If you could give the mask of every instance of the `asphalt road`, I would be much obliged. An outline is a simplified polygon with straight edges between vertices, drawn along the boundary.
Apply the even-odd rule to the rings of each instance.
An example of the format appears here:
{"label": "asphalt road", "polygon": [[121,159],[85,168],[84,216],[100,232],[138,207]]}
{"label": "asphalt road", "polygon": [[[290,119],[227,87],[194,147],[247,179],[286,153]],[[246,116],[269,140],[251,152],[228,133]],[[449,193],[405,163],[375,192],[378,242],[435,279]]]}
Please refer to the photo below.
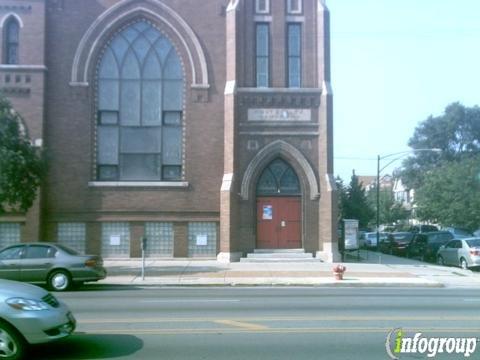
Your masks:
{"label": "asphalt road", "polygon": [[[330,360],[367,359],[388,359],[385,343],[388,333],[400,327],[411,338],[418,330],[426,337],[480,337],[479,313],[480,290],[456,289],[304,288],[219,288],[215,287],[189,288],[156,288],[104,287],[92,284],[78,291],[56,295],[69,304],[78,321],[77,331],[72,337],[57,343],[32,347],[30,359],[36,359],[222,359],[326,359]],[[396,354],[401,359],[427,359],[427,355]],[[439,359],[464,359],[464,354],[445,354]],[[480,358],[480,349],[469,358]],[[391,338],[395,341],[395,332]]]}

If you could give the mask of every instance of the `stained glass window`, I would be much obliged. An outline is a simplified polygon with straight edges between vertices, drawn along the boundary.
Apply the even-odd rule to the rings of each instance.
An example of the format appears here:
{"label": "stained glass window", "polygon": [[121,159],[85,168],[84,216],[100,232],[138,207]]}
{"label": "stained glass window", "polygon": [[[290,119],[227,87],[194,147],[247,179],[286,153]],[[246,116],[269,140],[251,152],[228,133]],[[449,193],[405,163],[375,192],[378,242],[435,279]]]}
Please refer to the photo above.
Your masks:
{"label": "stained glass window", "polygon": [[286,162],[279,158],[270,163],[264,170],[259,179],[257,186],[257,195],[265,196],[278,195],[299,195],[301,191],[298,178],[294,170]]}
{"label": "stained glass window", "polygon": [[301,25],[296,23],[288,24],[288,40],[287,38],[288,46],[288,87],[301,87]]}
{"label": "stained glass window", "polygon": [[263,23],[257,23],[256,26],[256,84],[257,87],[269,87],[269,56],[270,52],[269,45],[269,24]]}
{"label": "stained glass window", "polygon": [[[184,78],[181,62],[171,42],[159,31],[146,21],[140,21],[129,26],[115,36],[106,47],[99,63],[98,78],[97,173],[98,180],[109,181],[175,181],[181,179],[182,155],[182,122]],[[181,171],[171,171],[164,177],[164,166],[173,166]]]}
{"label": "stained glass window", "polygon": [[5,28],[5,36],[4,34],[5,42],[5,53],[4,64],[19,64],[19,56],[18,52],[19,48],[19,33],[20,27],[18,21],[12,16],[7,22]]}

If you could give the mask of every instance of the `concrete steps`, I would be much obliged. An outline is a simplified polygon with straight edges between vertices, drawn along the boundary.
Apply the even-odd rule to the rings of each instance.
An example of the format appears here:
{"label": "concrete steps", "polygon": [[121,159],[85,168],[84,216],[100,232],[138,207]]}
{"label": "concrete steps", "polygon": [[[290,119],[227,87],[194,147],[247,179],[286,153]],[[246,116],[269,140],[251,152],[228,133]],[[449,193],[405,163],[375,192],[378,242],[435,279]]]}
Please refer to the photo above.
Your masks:
{"label": "concrete steps", "polygon": [[302,249],[255,249],[254,253],[250,253],[245,257],[240,259],[240,262],[319,262],[320,260],[313,257],[313,253],[307,253]]}

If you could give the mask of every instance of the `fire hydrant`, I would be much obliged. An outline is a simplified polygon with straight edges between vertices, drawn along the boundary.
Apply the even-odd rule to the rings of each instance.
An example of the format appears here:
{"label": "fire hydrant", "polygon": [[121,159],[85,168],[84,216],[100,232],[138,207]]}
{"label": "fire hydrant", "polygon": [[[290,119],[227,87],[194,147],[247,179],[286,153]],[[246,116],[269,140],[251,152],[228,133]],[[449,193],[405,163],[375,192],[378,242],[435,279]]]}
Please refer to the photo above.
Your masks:
{"label": "fire hydrant", "polygon": [[346,266],[339,264],[338,264],[333,267],[333,273],[336,281],[337,280],[343,280],[343,275],[346,270]]}

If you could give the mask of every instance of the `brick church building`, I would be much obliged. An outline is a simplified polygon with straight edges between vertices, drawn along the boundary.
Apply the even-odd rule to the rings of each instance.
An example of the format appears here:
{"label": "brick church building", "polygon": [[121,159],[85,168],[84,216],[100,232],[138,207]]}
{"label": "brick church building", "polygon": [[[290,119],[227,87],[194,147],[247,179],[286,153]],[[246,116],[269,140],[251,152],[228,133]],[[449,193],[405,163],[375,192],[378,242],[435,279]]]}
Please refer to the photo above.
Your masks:
{"label": "brick church building", "polygon": [[141,238],[147,237],[147,256],[173,258],[216,258],[221,261],[235,261],[256,249],[303,249],[328,262],[338,257],[335,186],[333,176],[333,133],[329,43],[329,12],[322,0],[0,0],[0,25],[2,33],[0,76],[0,89],[23,119],[27,135],[35,146],[43,149],[48,163],[48,175],[32,208],[26,213],[9,213],[0,217],[0,246],[20,241],[53,241],[68,245],[83,252],[100,254],[107,258],[139,257]]}

